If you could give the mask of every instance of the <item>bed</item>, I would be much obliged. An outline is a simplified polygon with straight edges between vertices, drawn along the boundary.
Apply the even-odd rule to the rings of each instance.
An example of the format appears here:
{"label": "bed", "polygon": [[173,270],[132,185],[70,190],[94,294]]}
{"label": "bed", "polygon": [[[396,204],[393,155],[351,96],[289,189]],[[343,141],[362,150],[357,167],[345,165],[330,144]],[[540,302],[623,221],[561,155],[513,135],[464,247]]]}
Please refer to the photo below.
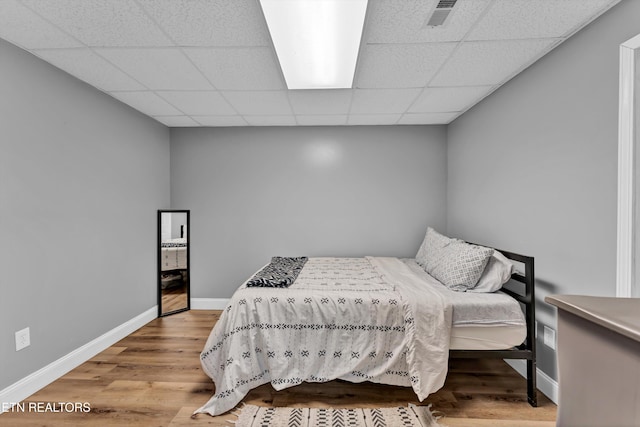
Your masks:
{"label": "bed", "polygon": [[[291,285],[283,288],[248,286],[248,280],[236,291],[212,331],[201,354],[202,368],[216,384],[215,395],[197,411],[217,415],[234,408],[251,389],[266,383],[279,390],[305,382],[325,382],[336,379],[358,382],[369,381],[378,383],[412,387],[421,401],[443,386],[449,357],[494,357],[527,360],[527,391],[529,403],[536,406],[534,329],[533,258],[500,250],[506,258],[519,262],[525,273],[512,272],[510,283],[495,293],[454,292],[426,272],[417,260],[386,257],[345,258],[308,258]],[[524,289],[512,288],[520,282]]]}
{"label": "bed", "polygon": [[182,270],[187,269],[187,256],[186,239],[182,238],[175,238],[162,241],[161,243],[160,264],[161,271]]}

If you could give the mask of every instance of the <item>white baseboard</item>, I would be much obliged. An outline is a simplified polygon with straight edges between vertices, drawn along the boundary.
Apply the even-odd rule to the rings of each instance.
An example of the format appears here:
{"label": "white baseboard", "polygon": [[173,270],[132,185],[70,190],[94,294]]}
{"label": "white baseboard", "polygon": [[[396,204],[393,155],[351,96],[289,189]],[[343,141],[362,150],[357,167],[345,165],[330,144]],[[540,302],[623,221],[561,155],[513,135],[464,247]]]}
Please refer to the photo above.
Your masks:
{"label": "white baseboard", "polygon": [[154,306],[141,314],[109,331],[104,334],[33,373],[0,391],[0,406],[0,414],[6,409],[7,404],[11,405],[20,402],[88,360],[138,329],[157,317],[157,306]]}
{"label": "white baseboard", "polygon": [[225,298],[191,298],[191,309],[196,310],[223,310],[227,305],[231,299]]}
{"label": "white baseboard", "polygon": [[[544,394],[552,401],[557,404],[558,402],[558,396],[559,390],[557,381],[548,376],[548,375],[538,368],[536,378],[538,390]],[[525,360],[516,360],[512,359],[510,360],[505,360],[509,365],[521,375],[526,378],[526,368],[527,364]]]}

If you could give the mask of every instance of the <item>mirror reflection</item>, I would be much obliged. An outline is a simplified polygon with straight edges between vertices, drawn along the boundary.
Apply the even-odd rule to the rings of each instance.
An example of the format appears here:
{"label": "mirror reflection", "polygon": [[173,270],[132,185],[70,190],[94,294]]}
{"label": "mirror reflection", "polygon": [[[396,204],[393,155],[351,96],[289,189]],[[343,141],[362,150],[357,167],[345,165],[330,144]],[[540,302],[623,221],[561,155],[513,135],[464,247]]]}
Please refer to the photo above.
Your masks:
{"label": "mirror reflection", "polygon": [[158,239],[159,243],[158,262],[159,267],[158,278],[158,298],[159,316],[165,316],[190,309],[189,296],[189,210],[172,210],[170,211],[158,211]]}

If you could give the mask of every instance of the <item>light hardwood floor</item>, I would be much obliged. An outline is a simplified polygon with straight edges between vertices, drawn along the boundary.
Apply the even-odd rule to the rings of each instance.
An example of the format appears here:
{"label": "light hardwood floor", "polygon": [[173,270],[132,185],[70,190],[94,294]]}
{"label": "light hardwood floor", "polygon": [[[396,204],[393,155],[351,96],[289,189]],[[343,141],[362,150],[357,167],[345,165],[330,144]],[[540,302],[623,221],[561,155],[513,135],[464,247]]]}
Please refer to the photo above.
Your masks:
{"label": "light hardwood floor", "polygon": [[162,309],[162,313],[167,313],[178,310],[186,308],[188,304],[187,296],[187,292],[186,285],[182,284],[183,285],[168,288],[161,291]]}
{"label": "light hardwood floor", "polygon": [[[231,413],[216,418],[201,413],[192,420],[191,413],[213,395],[214,385],[200,368],[199,356],[209,332],[220,315],[217,311],[193,310],[168,317],[156,319],[30,397],[24,402],[89,402],[91,409],[88,413],[68,413],[10,412],[0,415],[0,426],[173,426],[228,425],[226,421],[236,419]],[[450,361],[450,370],[445,386],[421,404],[432,404],[432,408],[444,415],[440,422],[451,427],[472,426],[555,427],[556,406],[543,395],[539,393],[540,406],[532,409],[526,401],[526,381],[501,360],[459,360]],[[334,381],[323,384],[304,384],[277,393],[268,384],[253,390],[245,399],[246,403],[266,406],[333,407],[373,407],[396,406],[419,402],[410,388]]]}

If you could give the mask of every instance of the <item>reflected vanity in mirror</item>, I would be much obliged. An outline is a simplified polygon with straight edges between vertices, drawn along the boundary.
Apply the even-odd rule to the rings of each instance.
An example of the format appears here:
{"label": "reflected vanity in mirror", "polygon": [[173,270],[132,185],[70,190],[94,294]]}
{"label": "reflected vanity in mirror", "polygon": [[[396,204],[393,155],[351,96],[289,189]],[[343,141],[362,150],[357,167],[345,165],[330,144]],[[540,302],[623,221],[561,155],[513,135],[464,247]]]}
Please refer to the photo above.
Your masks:
{"label": "reflected vanity in mirror", "polygon": [[190,288],[189,269],[190,261],[189,230],[190,210],[158,210],[158,316],[160,317],[185,311],[190,309]]}

